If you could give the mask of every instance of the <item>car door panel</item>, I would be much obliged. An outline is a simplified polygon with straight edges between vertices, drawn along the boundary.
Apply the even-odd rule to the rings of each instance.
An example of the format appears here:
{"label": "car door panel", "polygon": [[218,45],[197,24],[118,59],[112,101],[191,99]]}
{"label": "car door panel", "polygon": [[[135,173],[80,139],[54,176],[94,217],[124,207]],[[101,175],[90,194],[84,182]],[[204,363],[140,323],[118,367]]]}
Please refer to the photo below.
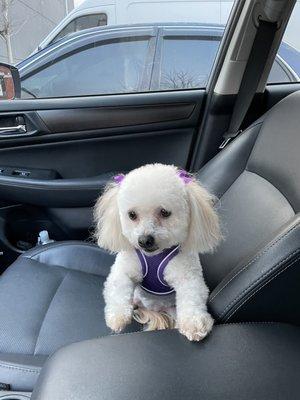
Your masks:
{"label": "car door panel", "polygon": [[100,109],[90,109],[86,108],[80,110],[76,109],[68,110],[64,109],[56,110],[49,110],[39,111],[38,114],[52,132],[74,132],[78,131],[120,127],[150,124],[182,120],[188,119],[191,115],[195,106],[191,103],[181,103],[177,104],[162,104],[147,106],[109,107],[104,107]]}
{"label": "car door panel", "polygon": [[15,171],[29,171],[37,165],[49,170],[54,168],[57,173],[57,179],[31,179],[30,176],[21,177],[16,174],[9,176],[0,175],[0,195],[2,199],[10,200],[17,202],[54,207],[71,207],[90,206],[109,178],[100,171],[112,172],[129,170],[139,165],[150,162],[158,162],[173,163],[184,167],[186,163],[186,156],[189,151],[193,132],[187,129],[182,129],[139,135],[123,135],[119,138],[113,137],[102,139],[81,140],[69,143],[63,143],[32,146],[20,149],[9,149],[0,151],[1,161],[5,166],[19,162],[19,166],[15,167]]}
{"label": "car door panel", "polygon": [[[24,115],[35,113],[37,119],[43,123],[38,123],[31,136],[9,137],[0,138],[0,159],[3,166],[49,169],[53,169],[53,162],[55,158],[55,169],[61,178],[81,178],[98,176],[99,173],[133,168],[136,163],[133,157],[128,158],[128,153],[137,152],[137,163],[145,160],[162,161],[175,157],[174,162],[178,162],[181,166],[186,166],[187,157],[194,132],[197,125],[198,115],[205,95],[205,91],[183,91],[179,97],[178,93],[166,93],[138,95],[126,95],[128,102],[115,106],[115,96],[110,96],[112,101],[103,96],[97,106],[91,107],[78,107],[75,98],[73,109],[71,100],[62,108],[65,98],[58,101],[50,101],[51,104],[43,104],[43,100],[25,100],[27,111],[19,111],[25,107],[22,101],[14,101],[15,115]],[[10,105],[10,113],[0,112],[0,121],[14,114]],[[174,147],[178,148],[175,155],[171,155]],[[6,104],[1,104],[1,109],[4,110]]]}
{"label": "car door panel", "polygon": [[[91,208],[108,181],[117,172],[125,172],[146,163],[157,162],[175,164],[187,169],[191,150],[203,104],[206,94],[204,90],[189,90],[185,91],[77,98],[21,100],[10,102],[1,101],[0,124],[11,118],[22,117],[26,121],[32,121],[27,127],[27,135],[0,136],[0,170],[7,171],[0,174],[0,197],[5,206],[10,208],[9,214],[5,213],[5,230],[14,249],[22,239],[17,232],[29,230],[37,236],[38,231],[46,227],[53,239],[87,239],[92,223]],[[13,171],[22,171],[24,175],[18,175]]]}

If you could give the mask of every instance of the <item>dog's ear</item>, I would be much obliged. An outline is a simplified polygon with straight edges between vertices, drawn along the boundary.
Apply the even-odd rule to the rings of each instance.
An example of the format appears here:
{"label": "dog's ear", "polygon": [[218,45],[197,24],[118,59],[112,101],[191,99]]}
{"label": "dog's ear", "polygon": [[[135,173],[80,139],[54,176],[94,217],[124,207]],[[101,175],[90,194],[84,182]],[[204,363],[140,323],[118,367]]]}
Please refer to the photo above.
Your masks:
{"label": "dog's ear", "polygon": [[119,185],[115,183],[109,183],[107,186],[103,194],[99,198],[94,209],[94,219],[96,223],[95,237],[99,246],[113,253],[116,253],[129,247],[129,243],[122,233],[121,223],[118,209],[117,198],[119,189]]}
{"label": "dog's ear", "polygon": [[221,239],[221,235],[218,215],[217,214],[214,209],[214,202],[215,198],[204,188],[196,181],[192,181],[186,185],[186,187],[188,194],[190,210],[190,222],[189,231],[186,243],[186,248],[191,251],[202,253],[212,252]]}

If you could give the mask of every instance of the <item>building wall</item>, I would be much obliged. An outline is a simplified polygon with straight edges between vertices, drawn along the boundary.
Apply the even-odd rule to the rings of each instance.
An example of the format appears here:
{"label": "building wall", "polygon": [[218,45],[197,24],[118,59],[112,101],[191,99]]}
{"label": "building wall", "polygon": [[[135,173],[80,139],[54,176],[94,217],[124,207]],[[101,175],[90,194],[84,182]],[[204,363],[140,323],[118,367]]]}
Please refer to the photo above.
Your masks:
{"label": "building wall", "polygon": [[[69,12],[74,8],[74,0],[12,0],[11,9],[10,9],[12,25],[12,44],[14,63],[17,63],[28,56],[39,44],[45,37],[66,15],[66,1]],[[6,48],[4,41],[0,37],[0,61],[7,62]]]}

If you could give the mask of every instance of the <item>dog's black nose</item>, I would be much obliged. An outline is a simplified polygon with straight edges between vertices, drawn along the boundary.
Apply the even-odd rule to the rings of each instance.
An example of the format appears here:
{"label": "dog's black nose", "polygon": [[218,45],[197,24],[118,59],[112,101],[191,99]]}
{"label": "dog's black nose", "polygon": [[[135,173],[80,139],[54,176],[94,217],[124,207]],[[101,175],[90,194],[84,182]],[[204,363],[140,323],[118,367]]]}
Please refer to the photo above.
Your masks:
{"label": "dog's black nose", "polygon": [[154,247],[155,241],[154,237],[151,235],[141,235],[138,240],[138,242],[139,246],[146,250],[150,250]]}

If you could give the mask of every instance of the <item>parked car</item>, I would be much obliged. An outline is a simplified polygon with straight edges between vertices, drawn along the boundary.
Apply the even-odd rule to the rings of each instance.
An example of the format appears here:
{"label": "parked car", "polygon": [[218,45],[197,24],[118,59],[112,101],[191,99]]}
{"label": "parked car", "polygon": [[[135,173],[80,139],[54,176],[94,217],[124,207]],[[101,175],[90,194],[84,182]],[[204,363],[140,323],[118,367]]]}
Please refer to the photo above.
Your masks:
{"label": "parked car", "polygon": [[[191,24],[175,24],[167,23],[95,28],[74,34],[57,42],[51,46],[28,58],[18,65],[22,81],[22,98],[34,97],[39,98],[61,96],[72,96],[120,93],[202,88],[207,85],[211,69],[225,28],[219,25]],[[299,81],[299,76],[290,64],[297,68],[300,74],[300,54],[284,43],[282,43],[268,79],[268,83],[279,82],[294,82]]]}
{"label": "parked car", "polygon": [[204,2],[201,0],[163,0],[152,2],[146,2],[142,0],[109,0],[86,0],[74,9],[54,28],[40,44],[37,50],[40,50],[56,42],[60,39],[75,32],[90,28],[107,25],[130,24],[140,22],[147,23],[164,22],[165,15],[168,15],[168,22],[197,22],[226,23],[233,3],[233,0],[208,0]]}

